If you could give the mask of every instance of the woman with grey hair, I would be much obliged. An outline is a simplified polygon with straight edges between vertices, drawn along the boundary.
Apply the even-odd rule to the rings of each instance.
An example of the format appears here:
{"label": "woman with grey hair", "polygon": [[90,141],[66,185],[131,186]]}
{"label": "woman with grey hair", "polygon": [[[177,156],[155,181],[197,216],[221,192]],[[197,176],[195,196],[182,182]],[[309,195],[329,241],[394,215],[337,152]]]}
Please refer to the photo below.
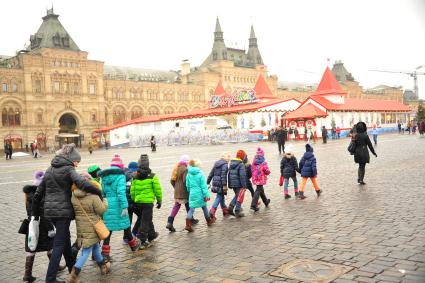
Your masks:
{"label": "woman with grey hair", "polygon": [[74,183],[80,189],[89,193],[97,195],[102,199],[101,191],[94,185],[84,179],[75,169],[81,161],[81,156],[74,144],[67,144],[62,147],[62,149],[56,152],[56,156],[51,160],[51,165],[46,171],[42,181],[36,191],[33,199],[32,216],[40,217],[40,203],[44,198],[44,217],[50,219],[56,228],[56,233],[53,244],[53,249],[46,276],[46,282],[61,282],[56,280],[59,265],[62,255],[64,256],[68,269],[70,272],[76,260],[72,257],[69,226],[74,217],[74,210],[71,201],[72,192],[71,188]]}

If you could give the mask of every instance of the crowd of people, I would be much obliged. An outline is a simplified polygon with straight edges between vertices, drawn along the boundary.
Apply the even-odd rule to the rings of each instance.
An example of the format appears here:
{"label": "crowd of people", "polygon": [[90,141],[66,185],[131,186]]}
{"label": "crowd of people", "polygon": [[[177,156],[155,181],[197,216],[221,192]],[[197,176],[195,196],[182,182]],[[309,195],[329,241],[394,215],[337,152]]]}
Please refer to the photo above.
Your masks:
{"label": "crowd of people", "polygon": [[[33,282],[32,269],[36,253],[46,251],[50,259],[46,276],[46,282],[61,282],[56,279],[58,272],[67,268],[69,273],[67,282],[79,282],[79,276],[90,255],[99,267],[101,274],[108,274],[111,266],[111,236],[122,230],[123,242],[133,251],[149,248],[158,236],[153,223],[154,206],[159,210],[162,205],[162,188],[157,174],[151,170],[148,154],[142,154],[138,160],[129,162],[126,167],[120,156],[115,153],[108,167],[102,170],[98,165],[91,165],[85,173],[77,174],[76,169],[81,161],[81,156],[74,144],[68,144],[58,151],[45,172],[36,171],[34,185],[28,185],[23,188],[26,198],[27,219],[22,223],[19,233],[26,235],[25,248],[27,253],[23,281]],[[194,218],[194,211],[200,207],[208,227],[217,221],[216,213],[220,207],[224,218],[231,216],[238,218],[245,216],[242,208],[247,190],[250,194],[250,209],[256,214],[262,202],[267,209],[271,202],[266,193],[270,171],[264,150],[259,146],[250,162],[246,151],[239,149],[234,154],[223,153],[207,174],[202,171],[200,160],[183,154],[173,167],[170,179],[171,185],[174,189],[174,203],[165,226],[171,233],[176,231],[174,221],[183,204],[186,211],[185,231],[194,232],[199,220]],[[305,144],[305,151],[299,162],[293,152],[291,145],[284,148],[284,142],[281,148],[280,175],[279,185],[281,186],[284,200],[292,197],[288,189],[290,180],[294,183],[294,197],[302,201],[306,198],[304,191],[306,183],[310,178],[318,198],[323,193],[317,182],[317,161],[311,144]],[[364,185],[365,165],[370,161],[368,149],[377,157],[366,131],[366,124],[360,121],[354,128],[352,141],[356,144],[353,154],[355,162],[359,164],[358,183]],[[35,221],[39,221],[39,230],[38,243],[35,249],[29,247],[32,225]],[[76,221],[76,241],[71,245],[70,225],[72,220]],[[63,256],[67,266],[59,266]],[[208,203],[214,195],[214,200],[209,210]],[[302,177],[299,185],[297,178],[297,173]],[[230,195],[229,201],[225,200]]]}
{"label": "crowd of people", "polygon": [[402,122],[398,121],[397,125],[399,133],[402,134],[403,134],[406,132],[408,132],[408,134],[416,134],[417,130],[421,136],[423,136],[425,132],[425,122],[423,121],[413,122],[409,122],[405,124]]}

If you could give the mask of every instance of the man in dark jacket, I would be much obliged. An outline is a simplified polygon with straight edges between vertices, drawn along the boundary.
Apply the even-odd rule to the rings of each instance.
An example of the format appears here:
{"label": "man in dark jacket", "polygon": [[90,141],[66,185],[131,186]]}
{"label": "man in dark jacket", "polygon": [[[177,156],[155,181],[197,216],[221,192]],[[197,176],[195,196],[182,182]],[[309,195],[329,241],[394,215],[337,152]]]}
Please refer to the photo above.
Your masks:
{"label": "man in dark jacket", "polygon": [[285,152],[284,148],[286,139],[287,137],[287,132],[286,128],[279,127],[279,128],[276,132],[277,141],[278,145],[279,154],[281,154]]}
{"label": "man in dark jacket", "polygon": [[4,147],[5,157],[6,155],[6,160],[11,159],[12,159],[12,155],[13,149],[11,144],[9,143],[11,142],[7,142]]}
{"label": "man in dark jacket", "polygon": [[327,135],[328,133],[326,128],[325,127],[324,125],[322,128],[322,135],[323,143],[327,143]]}
{"label": "man in dark jacket", "polygon": [[366,184],[364,181],[366,163],[370,163],[370,158],[368,148],[377,158],[377,155],[374,150],[373,146],[366,132],[368,128],[364,122],[358,122],[356,125],[356,134],[354,137],[354,139],[356,146],[354,157],[354,161],[359,164],[358,173],[358,183],[362,185]]}
{"label": "man in dark jacket", "polygon": [[245,164],[244,166],[243,160],[247,157],[246,153],[242,150],[238,150],[235,158],[230,161],[228,176],[228,187],[234,190],[235,195],[231,201],[228,208],[229,210],[229,214],[233,215],[237,217],[242,217],[245,215],[241,211],[241,207],[244,190],[245,190],[247,186],[246,177]]}
{"label": "man in dark jacket", "polygon": [[74,212],[71,200],[72,193],[71,188],[73,184],[82,190],[92,194],[95,194],[102,198],[101,191],[91,183],[87,181],[79,174],[75,170],[81,160],[81,157],[74,144],[68,144],[56,153],[56,155],[51,162],[51,166],[46,170],[45,175],[34,196],[32,210],[32,216],[40,217],[40,203],[44,196],[44,217],[51,219],[56,228],[56,235],[54,239],[52,255],[48,267],[46,278],[46,282],[57,282],[56,277],[60,261],[63,253],[69,271],[71,271],[74,264],[72,256],[69,225],[72,219],[74,219]]}

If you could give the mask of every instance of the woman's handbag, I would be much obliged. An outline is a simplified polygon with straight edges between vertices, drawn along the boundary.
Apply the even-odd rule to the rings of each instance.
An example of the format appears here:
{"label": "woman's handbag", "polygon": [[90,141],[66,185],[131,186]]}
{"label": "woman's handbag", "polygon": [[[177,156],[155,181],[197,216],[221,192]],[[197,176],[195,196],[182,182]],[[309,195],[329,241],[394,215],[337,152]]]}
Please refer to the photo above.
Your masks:
{"label": "woman's handbag", "polygon": [[352,139],[347,149],[350,153],[352,155],[354,155],[356,150],[356,143],[355,139]]}
{"label": "woman's handbag", "polygon": [[18,231],[19,234],[25,234],[25,236],[28,232],[29,226],[29,222],[31,222],[27,219],[24,219],[22,222],[20,227]]}
{"label": "woman's handbag", "polygon": [[74,196],[77,200],[79,204],[79,205],[91,224],[92,224],[98,236],[101,240],[105,240],[110,235],[110,231],[109,230],[106,226],[102,219],[101,220],[100,218],[98,222],[94,224],[82,206],[82,205],[79,199],[74,195]]}
{"label": "woman's handbag", "polygon": [[35,251],[37,247],[38,243],[39,235],[39,225],[40,221],[35,219],[35,218],[33,215],[29,224],[28,231],[28,240],[27,244],[30,251]]}

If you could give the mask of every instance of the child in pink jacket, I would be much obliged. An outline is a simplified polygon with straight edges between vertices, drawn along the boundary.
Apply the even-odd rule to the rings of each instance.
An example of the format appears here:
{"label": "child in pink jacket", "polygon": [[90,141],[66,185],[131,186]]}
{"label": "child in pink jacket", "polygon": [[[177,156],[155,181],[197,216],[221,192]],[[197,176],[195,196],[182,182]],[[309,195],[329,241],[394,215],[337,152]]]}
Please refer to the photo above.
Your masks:
{"label": "child in pink jacket", "polygon": [[270,173],[269,168],[264,156],[264,151],[259,147],[253,159],[252,168],[251,166],[252,174],[252,183],[256,186],[256,190],[253,198],[251,204],[251,209],[255,211],[255,212],[259,210],[257,204],[260,197],[267,208],[271,200],[266,197],[263,186],[267,184],[267,177]]}

